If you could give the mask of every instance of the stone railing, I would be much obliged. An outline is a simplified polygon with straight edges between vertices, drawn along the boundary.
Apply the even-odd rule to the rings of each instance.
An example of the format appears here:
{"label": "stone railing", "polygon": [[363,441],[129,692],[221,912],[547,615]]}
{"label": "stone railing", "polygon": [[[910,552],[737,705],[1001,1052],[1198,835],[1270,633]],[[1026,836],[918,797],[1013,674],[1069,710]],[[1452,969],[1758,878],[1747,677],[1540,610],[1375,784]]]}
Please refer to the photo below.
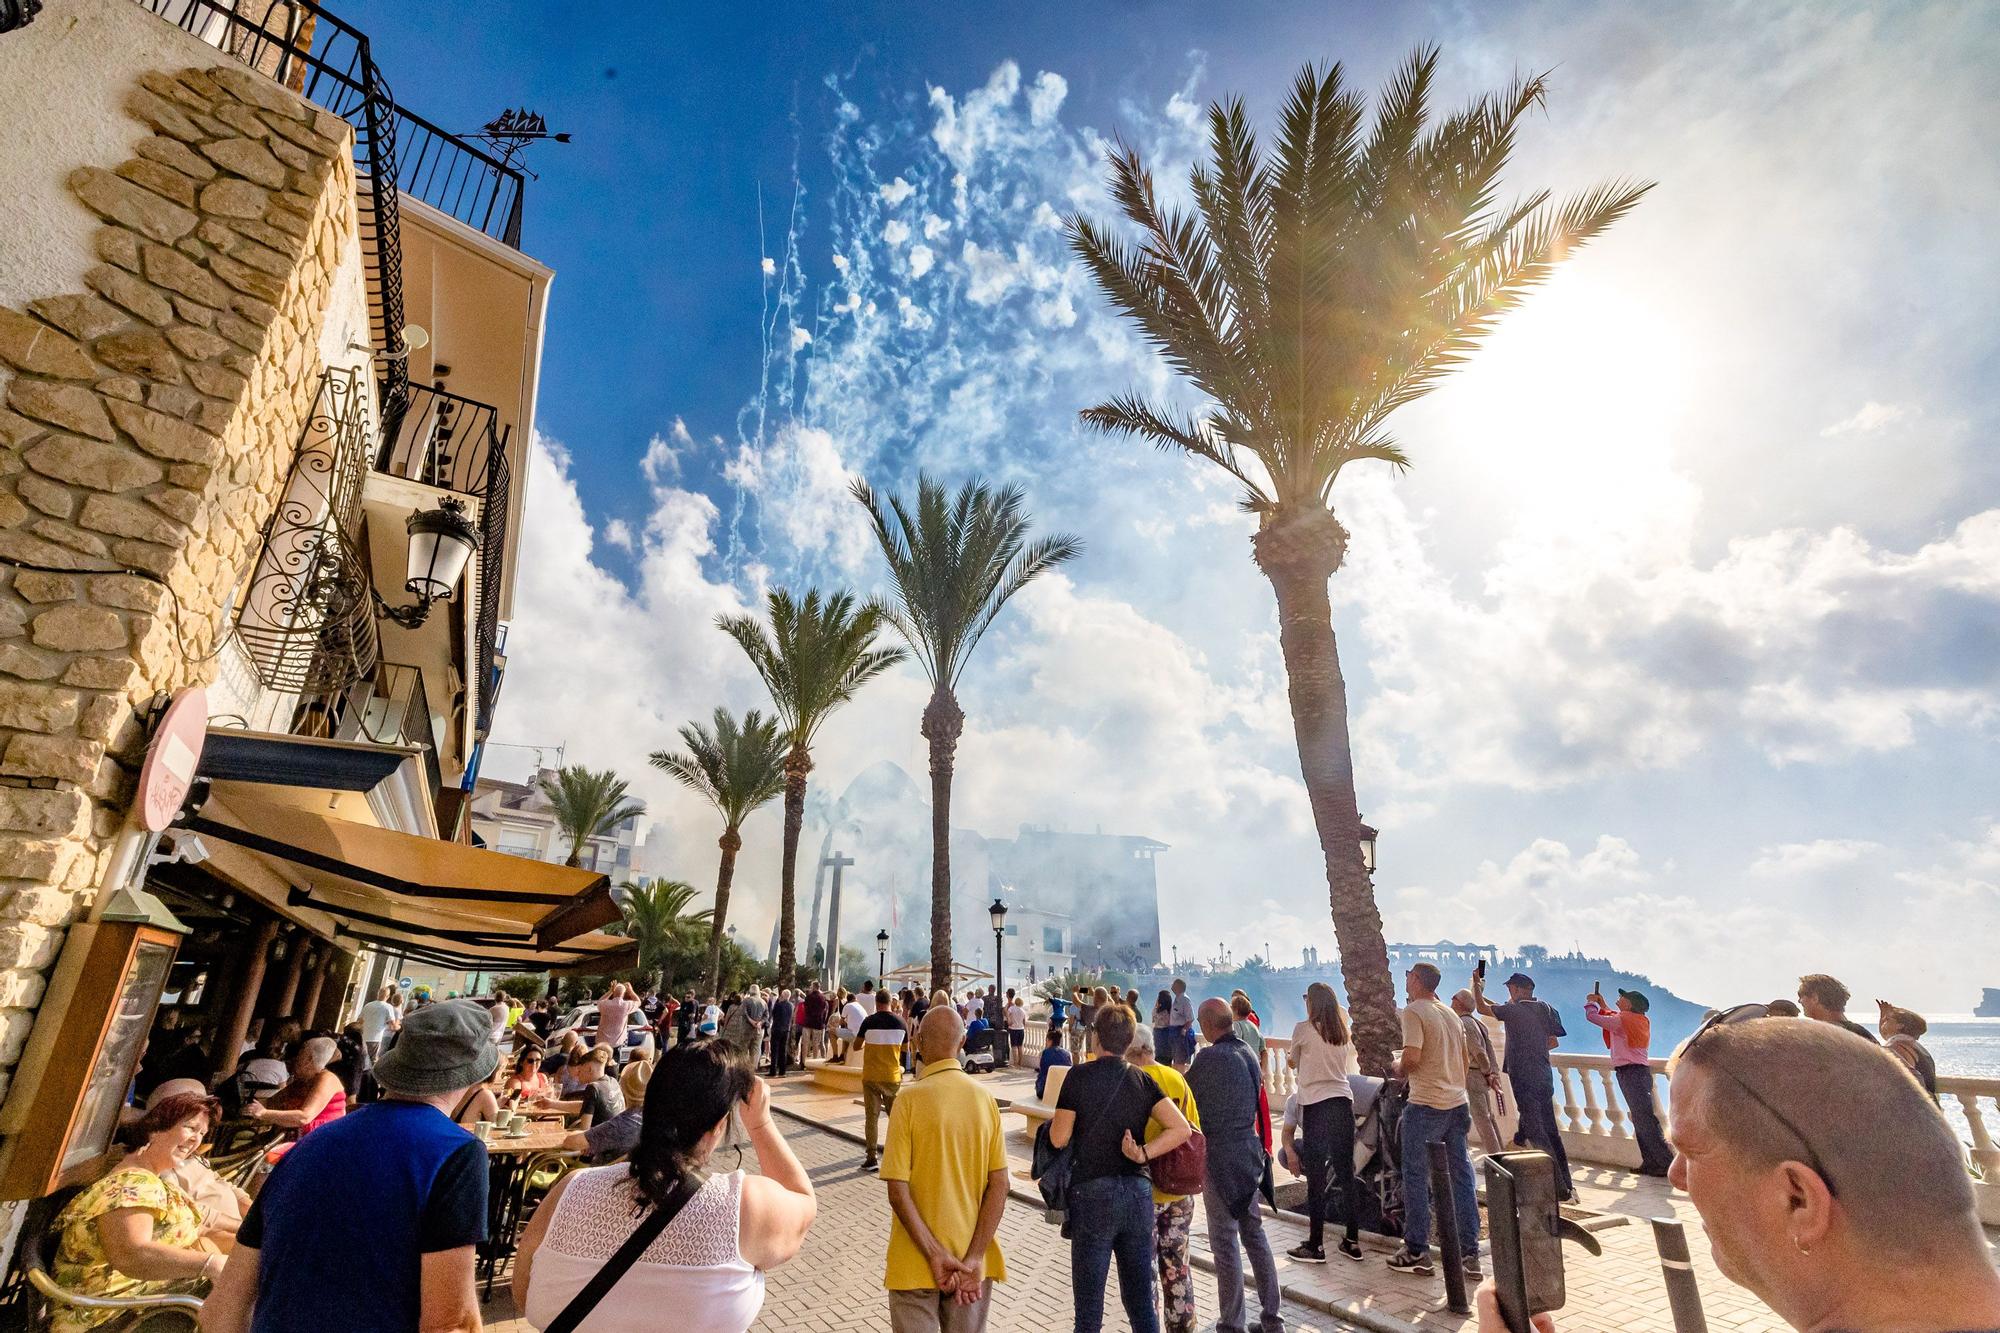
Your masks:
{"label": "stone railing", "polygon": [[[1569,1156],[1576,1162],[1634,1169],[1640,1164],[1639,1151],[1608,1055],[1557,1052],[1550,1058],[1556,1074],[1556,1115]],[[1982,1180],[1975,1189],[1982,1222],[2000,1227],[2000,1145],[1993,1136],[2000,1128],[2000,1078],[1940,1077],[1939,1086],[1941,1109],[1966,1148],[1968,1163]],[[1287,1061],[1290,1039],[1266,1036],[1262,1063],[1274,1119],[1280,1114],[1284,1098],[1296,1090],[1296,1074]],[[1664,1122],[1671,1118],[1670,1089],[1663,1059],[1651,1062],[1656,1100]],[[1038,1056],[1046,1035],[1046,1019],[1030,1022],[1027,1045],[1032,1057]],[[1502,1134],[1511,1134],[1516,1116],[1511,1090],[1504,1091],[1505,1107],[1500,1117]]]}

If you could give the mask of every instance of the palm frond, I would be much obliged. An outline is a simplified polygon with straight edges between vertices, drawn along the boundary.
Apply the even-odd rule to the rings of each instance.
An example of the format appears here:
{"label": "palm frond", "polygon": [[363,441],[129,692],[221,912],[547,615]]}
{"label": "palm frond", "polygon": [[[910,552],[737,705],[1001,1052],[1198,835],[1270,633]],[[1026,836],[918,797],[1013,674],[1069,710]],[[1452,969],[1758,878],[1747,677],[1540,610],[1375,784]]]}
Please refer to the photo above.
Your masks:
{"label": "palm frond", "polygon": [[649,762],[698,794],[724,816],[726,830],[735,831],[752,812],[783,794],[784,781],[783,763],[788,744],[780,734],[778,721],[752,709],[740,721],[727,710],[717,707],[708,726],[690,722],[679,729],[684,751],[655,751]]}
{"label": "palm frond", "polygon": [[1125,235],[1080,214],[1065,220],[1071,247],[1109,301],[1203,400],[1189,411],[1124,395],[1083,410],[1084,424],[1107,433],[1137,436],[1222,467],[1244,486],[1246,508],[1265,514],[1295,506],[1327,505],[1340,468],[1365,459],[1407,468],[1409,455],[1380,432],[1388,415],[1436,387],[1528,289],[1636,205],[1649,185],[1614,181],[1552,206],[1545,190],[1500,207],[1500,187],[1525,115],[1546,100],[1545,77],[1526,77],[1440,117],[1431,110],[1441,53],[1428,46],[1412,52],[1382,91],[1372,114],[1337,65],[1300,69],[1283,102],[1267,159],[1237,99],[1218,101],[1208,112],[1209,153],[1190,173],[1191,214],[1163,207],[1140,154],[1122,142],[1107,154],[1108,190],[1129,230]]}
{"label": "palm frond", "polygon": [[1017,487],[995,488],[981,481],[966,482],[954,494],[930,476],[920,474],[913,508],[899,496],[879,497],[863,482],[855,482],[851,491],[869,514],[890,573],[892,596],[878,608],[882,622],[898,631],[933,684],[949,687],[956,683],[979,640],[1006,602],[1033,578],[1076,555],[1082,548],[1073,538],[1046,539],[1031,546],[1027,540],[1030,523],[1023,492]]}

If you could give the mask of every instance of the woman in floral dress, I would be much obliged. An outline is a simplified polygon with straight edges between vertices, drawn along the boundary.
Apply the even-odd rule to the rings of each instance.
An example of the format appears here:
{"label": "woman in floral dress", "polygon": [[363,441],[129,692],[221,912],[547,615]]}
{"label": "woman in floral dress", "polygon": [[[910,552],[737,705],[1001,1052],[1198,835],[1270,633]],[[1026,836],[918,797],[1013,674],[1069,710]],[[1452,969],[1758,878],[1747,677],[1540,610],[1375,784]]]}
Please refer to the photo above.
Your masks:
{"label": "woman in floral dress", "polygon": [[[147,1113],[136,1129],[143,1145],[126,1156],[117,1168],[72,1200],[57,1219],[61,1238],[52,1266],[52,1277],[63,1288],[94,1297],[126,1297],[199,1288],[221,1272],[224,1257],[197,1247],[204,1225],[195,1201],[165,1176],[176,1166],[194,1156],[221,1112],[215,1098],[184,1094],[164,1098]],[[80,1333],[111,1321],[116,1311],[86,1311],[58,1305],[52,1323],[53,1333]]]}

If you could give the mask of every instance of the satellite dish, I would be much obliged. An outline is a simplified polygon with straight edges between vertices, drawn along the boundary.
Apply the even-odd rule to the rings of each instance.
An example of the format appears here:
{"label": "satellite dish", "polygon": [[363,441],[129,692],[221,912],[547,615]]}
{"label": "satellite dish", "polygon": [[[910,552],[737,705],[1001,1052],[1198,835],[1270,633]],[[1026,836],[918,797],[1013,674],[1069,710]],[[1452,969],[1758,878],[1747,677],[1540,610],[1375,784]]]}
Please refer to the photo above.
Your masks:
{"label": "satellite dish", "polygon": [[401,340],[403,348],[407,351],[421,350],[430,343],[430,335],[423,327],[413,324],[406,324],[401,331]]}

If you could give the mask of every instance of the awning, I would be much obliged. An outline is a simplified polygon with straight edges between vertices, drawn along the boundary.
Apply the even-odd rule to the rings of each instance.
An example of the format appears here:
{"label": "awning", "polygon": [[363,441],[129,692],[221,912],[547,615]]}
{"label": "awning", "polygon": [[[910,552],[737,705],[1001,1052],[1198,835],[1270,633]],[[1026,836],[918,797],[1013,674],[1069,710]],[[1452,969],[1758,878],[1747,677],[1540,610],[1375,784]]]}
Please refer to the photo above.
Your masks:
{"label": "awning", "polygon": [[620,918],[606,875],[366,825],[266,798],[249,786],[217,781],[206,804],[185,827],[257,855],[290,886],[284,906],[303,919],[325,918],[337,936],[449,967],[608,972],[635,965],[635,942],[597,929]]}

